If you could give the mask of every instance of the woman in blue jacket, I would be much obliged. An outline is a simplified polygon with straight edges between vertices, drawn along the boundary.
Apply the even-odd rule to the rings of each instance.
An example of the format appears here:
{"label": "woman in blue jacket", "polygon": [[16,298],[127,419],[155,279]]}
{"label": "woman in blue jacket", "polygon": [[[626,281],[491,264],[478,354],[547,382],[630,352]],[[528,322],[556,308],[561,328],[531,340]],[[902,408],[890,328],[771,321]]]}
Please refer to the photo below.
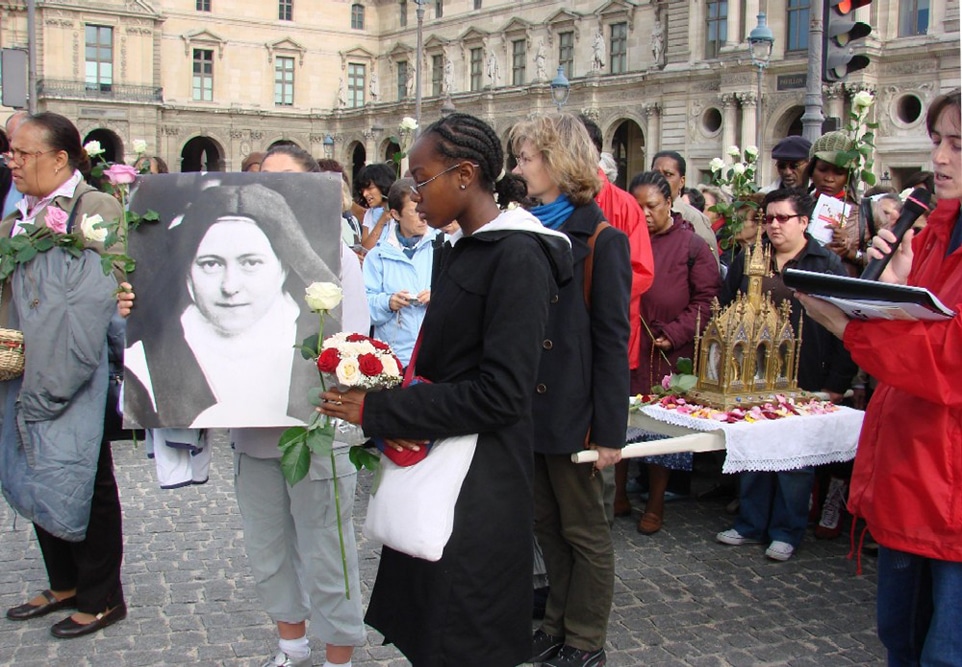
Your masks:
{"label": "woman in blue jacket", "polygon": [[392,221],[381,242],[366,257],[363,271],[371,319],[375,337],[391,345],[405,367],[409,363],[417,336],[430,298],[434,247],[432,242],[437,232],[429,227],[415,210],[416,205],[410,197],[414,183],[413,179],[405,178],[395,182],[389,190],[388,204]]}

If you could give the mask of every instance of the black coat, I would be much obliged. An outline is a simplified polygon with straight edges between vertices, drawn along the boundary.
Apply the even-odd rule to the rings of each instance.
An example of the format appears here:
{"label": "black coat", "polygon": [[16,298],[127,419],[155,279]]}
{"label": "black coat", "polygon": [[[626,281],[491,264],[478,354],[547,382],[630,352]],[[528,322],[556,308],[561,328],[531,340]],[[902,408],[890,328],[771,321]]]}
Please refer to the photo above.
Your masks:
{"label": "black coat", "polygon": [[366,619],[418,667],[448,665],[463,667],[514,667],[530,658],[532,591],[532,436],[531,403],[550,299],[558,293],[557,283],[570,278],[570,252],[562,239],[530,233],[490,232],[460,239],[447,258],[424,321],[416,372],[432,382],[369,394],[364,401],[363,426],[366,433],[390,437],[435,438],[479,432],[478,447],[456,504],[453,532],[438,563],[413,558],[384,547]]}
{"label": "black coat", "polygon": [[[826,389],[842,394],[850,387],[852,379],[857,371],[857,367],[841,341],[811,318],[805,317],[802,329],[802,341],[798,367],[798,387],[808,391],[821,391]],[[842,276],[849,276],[839,256],[822,246],[810,236],[806,235],[807,245],[798,256],[785,264],[782,270],[790,268]],[[747,292],[748,278],[744,273],[744,250],[732,262],[719,298],[723,306],[732,302],[738,292]],[[791,296],[791,321],[797,337],[799,321],[802,317],[803,309],[799,301]]]}
{"label": "black coat", "polygon": [[609,448],[624,447],[628,416],[629,376],[628,355],[629,325],[628,312],[632,279],[628,239],[624,233],[612,227],[602,232],[595,242],[590,312],[584,297],[585,261],[589,253],[587,242],[605,216],[593,201],[576,209],[559,230],[569,236],[572,245],[573,279],[561,289],[558,301],[552,301],[548,326],[545,336],[534,401],[535,451],[544,454],[568,454],[584,449],[590,427],[590,442]]}

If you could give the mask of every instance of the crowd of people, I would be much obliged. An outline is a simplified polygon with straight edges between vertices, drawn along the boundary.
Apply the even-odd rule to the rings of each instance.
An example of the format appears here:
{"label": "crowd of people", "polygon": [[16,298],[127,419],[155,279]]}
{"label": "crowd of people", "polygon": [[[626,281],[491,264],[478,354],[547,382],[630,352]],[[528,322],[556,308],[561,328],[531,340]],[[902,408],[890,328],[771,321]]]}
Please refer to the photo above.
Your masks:
{"label": "crowd of people", "polygon": [[[860,192],[849,165],[855,143],[847,132],[829,132],[812,142],[792,135],[772,147],[778,178],[742,203],[737,234],[723,236],[731,192],[712,186],[686,187],[687,160],[677,151],[659,151],[623,192],[614,185],[613,162],[602,159],[602,132],[590,119],[563,113],[532,116],[511,128],[506,147],[486,121],[456,112],[424,128],[407,155],[407,174],[395,164],[367,164],[350,184],[340,165],[287,144],[247,156],[242,171],[279,174],[332,172],[340,187],[337,272],[310,250],[297,216],[277,193],[259,183],[208,187],[175,233],[191,235],[194,254],[184,266],[170,264],[182,297],[182,347],[165,367],[194,369],[203,397],[190,418],[163,416],[163,395],[178,384],[131,359],[127,390],[159,418],[149,433],[162,489],[205,483],[211,456],[205,427],[223,422],[215,396],[243,390],[228,364],[195,354],[203,338],[242,355],[253,346],[273,364],[288,365],[301,328],[292,285],[330,277],[342,285],[341,330],[369,334],[389,344],[417,382],[374,393],[340,388],[320,394],[318,412],[356,425],[398,451],[416,450],[437,439],[476,434],[477,446],[455,504],[453,530],[437,562],[384,545],[367,612],[362,611],[353,515],[357,475],[341,445],[330,459],[313,456],[305,481],[287,484],[277,444],[284,428],[231,427],[236,493],[258,599],[276,625],[279,647],[263,667],[313,665],[308,632],[325,645],[325,666],[349,665],[370,624],[415,665],[602,667],[614,587],[613,520],[636,513],[629,494],[630,466],[620,455],[626,439],[629,394],[649,393],[693,348],[716,299],[723,307],[749,288],[745,259],[757,242],[766,245],[771,263],[762,290],[791,304],[791,322],[803,341],[798,362],[799,387],[867,411],[854,465],[740,474],[734,526],[715,536],[724,545],[765,544],[767,558],[783,562],[798,553],[812,517],[818,537],[838,537],[845,499],[853,522],[862,517],[879,548],[878,627],[892,665],[962,664],[962,642],[955,631],[962,616],[962,464],[956,343],[962,338],[962,314],[942,321],[852,321],[826,302],[793,292],[782,281],[787,268],[856,277],[869,260],[892,256],[882,281],[927,287],[956,311],[962,303],[962,131],[962,104],[957,91],[935,98],[926,117],[934,169],[905,184],[930,188],[939,204],[892,252],[902,199],[886,187]],[[22,375],[0,383],[0,481],[7,501],[34,524],[50,587],[6,613],[15,622],[73,609],[50,629],[59,639],[87,635],[124,619],[122,515],[112,468],[108,360],[109,328],[155,307],[149,298],[136,301],[137,275],[104,274],[97,242],[88,239],[79,257],[57,246],[19,264],[2,284],[0,326],[23,331],[27,351]],[[56,113],[13,114],[0,138],[3,236],[32,233],[34,224],[69,233],[90,215],[116,221],[124,212],[118,200],[85,182],[91,166],[74,123]],[[649,490],[636,527],[651,540],[663,529],[670,481],[692,471],[692,453],[645,457],[641,483]],[[848,214],[822,243],[810,234],[818,197],[839,200]],[[231,294],[258,286],[252,309],[229,308],[227,278],[234,265],[245,267],[247,284],[232,284]],[[278,411],[285,415],[294,382],[289,376],[276,388]],[[164,160],[146,155],[136,167],[142,173],[166,173]],[[146,358],[164,352],[145,338],[126,353]],[[535,588],[543,592],[539,626],[531,633]],[[595,449],[594,465],[572,463],[571,453]],[[888,354],[877,351],[891,340],[905,341]]]}

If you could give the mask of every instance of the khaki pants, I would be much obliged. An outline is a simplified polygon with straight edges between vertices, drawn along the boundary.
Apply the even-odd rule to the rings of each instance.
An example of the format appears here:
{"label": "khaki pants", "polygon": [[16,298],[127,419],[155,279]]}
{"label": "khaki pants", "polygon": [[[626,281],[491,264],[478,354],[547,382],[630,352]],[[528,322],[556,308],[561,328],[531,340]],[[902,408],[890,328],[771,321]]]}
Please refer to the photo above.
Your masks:
{"label": "khaki pants", "polygon": [[573,463],[568,455],[545,455],[536,453],[534,489],[535,533],[542,548],[551,588],[542,630],[550,635],[564,637],[567,644],[583,650],[595,650],[604,647],[614,587],[614,550],[605,505],[603,476],[593,472],[593,466]]}

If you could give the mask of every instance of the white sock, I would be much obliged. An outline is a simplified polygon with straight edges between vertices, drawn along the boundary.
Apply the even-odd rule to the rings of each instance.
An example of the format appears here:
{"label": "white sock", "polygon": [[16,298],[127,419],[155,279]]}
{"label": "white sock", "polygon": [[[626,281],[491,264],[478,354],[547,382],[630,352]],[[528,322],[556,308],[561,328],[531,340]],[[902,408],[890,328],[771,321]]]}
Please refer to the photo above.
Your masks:
{"label": "white sock", "polygon": [[310,656],[311,652],[307,636],[296,639],[279,639],[279,646],[280,650],[293,660],[301,660]]}
{"label": "white sock", "polygon": [[327,660],[322,667],[352,667],[352,660],[345,663],[333,663]]}

